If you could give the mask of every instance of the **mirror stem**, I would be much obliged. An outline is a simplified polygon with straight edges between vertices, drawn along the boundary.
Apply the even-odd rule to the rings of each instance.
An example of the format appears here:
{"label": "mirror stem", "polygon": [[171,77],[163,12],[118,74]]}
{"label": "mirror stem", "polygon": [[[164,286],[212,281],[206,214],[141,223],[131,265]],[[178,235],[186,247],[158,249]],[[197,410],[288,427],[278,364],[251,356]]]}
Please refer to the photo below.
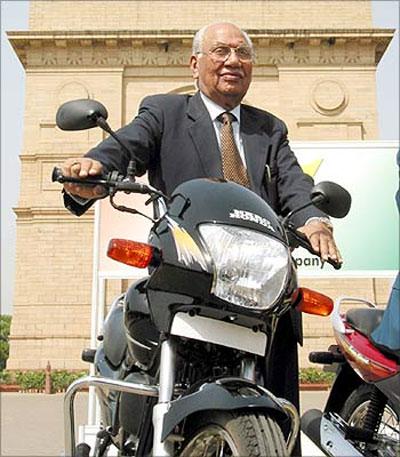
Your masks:
{"label": "mirror stem", "polygon": [[127,171],[127,176],[130,181],[135,181],[136,169],[136,160],[133,158],[131,153],[127,147],[122,143],[118,137],[111,128],[105,119],[101,116],[97,116],[93,119],[97,125],[112,136],[122,148],[124,152],[128,154],[128,156],[132,157],[129,163]]}
{"label": "mirror stem", "polygon": [[96,124],[101,128],[112,136],[118,143],[126,153],[130,156],[131,154],[129,150],[120,140],[111,128],[103,117],[100,116],[95,119]]}
{"label": "mirror stem", "polygon": [[321,201],[323,201],[325,197],[321,194],[318,194],[308,203],[297,208],[289,212],[286,217],[282,220],[283,225],[286,226],[292,216],[300,211],[317,203],[317,204]]}

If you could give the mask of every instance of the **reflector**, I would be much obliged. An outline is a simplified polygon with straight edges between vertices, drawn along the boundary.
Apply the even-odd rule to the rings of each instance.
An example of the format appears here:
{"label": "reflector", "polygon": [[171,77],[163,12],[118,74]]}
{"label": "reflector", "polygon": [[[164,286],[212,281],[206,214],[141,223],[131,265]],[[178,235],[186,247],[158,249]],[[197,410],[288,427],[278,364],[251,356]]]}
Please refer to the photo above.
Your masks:
{"label": "reflector", "polygon": [[154,254],[155,248],[147,244],[124,239],[111,239],[108,246],[107,252],[107,256],[115,260],[125,264],[139,268],[146,268],[151,263]]}
{"label": "reflector", "polygon": [[298,310],[305,313],[324,316],[329,316],[333,309],[333,300],[325,295],[310,289],[306,288],[299,288],[299,293],[298,297],[300,300],[297,306]]}

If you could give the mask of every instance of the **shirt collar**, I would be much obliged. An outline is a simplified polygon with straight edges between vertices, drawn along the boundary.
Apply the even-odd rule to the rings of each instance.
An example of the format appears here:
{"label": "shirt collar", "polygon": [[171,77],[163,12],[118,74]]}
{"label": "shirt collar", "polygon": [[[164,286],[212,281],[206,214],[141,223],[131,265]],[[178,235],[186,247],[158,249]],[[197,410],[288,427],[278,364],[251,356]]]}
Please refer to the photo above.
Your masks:
{"label": "shirt collar", "polygon": [[[200,95],[208,111],[213,122],[216,120],[219,115],[227,111],[226,109],[220,106],[201,92],[200,91]],[[239,126],[240,124],[240,104],[236,106],[236,107],[229,111],[229,112],[233,114],[238,122]]]}

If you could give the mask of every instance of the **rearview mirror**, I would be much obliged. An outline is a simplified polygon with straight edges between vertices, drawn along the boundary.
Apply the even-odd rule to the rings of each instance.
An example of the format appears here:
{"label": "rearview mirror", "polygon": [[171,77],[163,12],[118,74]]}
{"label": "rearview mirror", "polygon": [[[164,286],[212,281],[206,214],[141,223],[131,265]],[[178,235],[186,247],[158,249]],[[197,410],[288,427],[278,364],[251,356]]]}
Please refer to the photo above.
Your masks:
{"label": "rearview mirror", "polygon": [[337,218],[344,218],[348,213],[351,206],[351,196],[348,191],[336,183],[327,181],[316,184],[313,188],[310,195],[311,200],[314,205],[315,206],[330,216]]}
{"label": "rearview mirror", "polygon": [[69,101],[60,106],[56,115],[56,124],[61,130],[72,131],[89,129],[98,126],[98,120],[101,119],[106,120],[108,116],[108,113],[105,107],[99,102],[89,99],[81,99]]}

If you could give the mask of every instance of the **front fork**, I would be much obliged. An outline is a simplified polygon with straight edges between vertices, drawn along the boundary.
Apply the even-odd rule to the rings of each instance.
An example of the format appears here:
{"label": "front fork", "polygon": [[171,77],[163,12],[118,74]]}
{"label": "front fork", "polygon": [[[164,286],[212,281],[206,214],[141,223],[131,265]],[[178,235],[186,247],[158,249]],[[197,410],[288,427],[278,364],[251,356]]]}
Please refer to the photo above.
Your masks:
{"label": "front fork", "polygon": [[174,340],[171,338],[162,342],[161,347],[160,369],[159,384],[159,395],[158,402],[153,409],[153,425],[154,429],[153,442],[153,455],[158,457],[168,457],[174,455],[174,443],[167,439],[163,442],[161,439],[162,434],[163,420],[164,416],[168,409],[169,403],[173,397],[175,379],[176,357],[176,346]]}

